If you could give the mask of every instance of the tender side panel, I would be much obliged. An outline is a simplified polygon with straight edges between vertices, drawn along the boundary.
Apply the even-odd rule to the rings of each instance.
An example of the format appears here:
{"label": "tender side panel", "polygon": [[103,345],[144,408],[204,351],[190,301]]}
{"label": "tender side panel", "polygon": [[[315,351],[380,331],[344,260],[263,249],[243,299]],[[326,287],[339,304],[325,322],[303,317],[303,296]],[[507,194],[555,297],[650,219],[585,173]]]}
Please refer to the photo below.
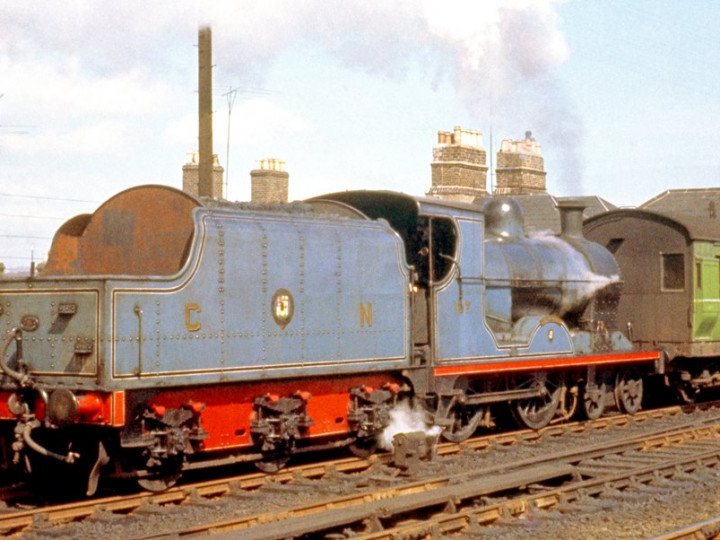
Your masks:
{"label": "tender side panel", "polygon": [[[62,288],[47,290],[22,288],[17,290],[0,290],[0,320],[3,337],[11,328],[18,327],[22,329],[23,358],[31,374],[40,377],[45,375],[86,378],[98,376],[99,336],[98,324],[99,316],[99,290]],[[8,353],[10,367],[16,369],[15,348],[11,343]]]}
{"label": "tender side panel", "polygon": [[408,363],[408,271],[403,262],[401,241],[388,227],[376,222],[353,220],[324,220],[263,214],[245,215],[200,212],[203,242],[199,260],[185,281],[174,287],[158,286],[115,289],[112,295],[113,368],[115,377],[153,380],[153,376],[173,377],[176,384],[210,379],[209,374],[225,371],[227,380],[298,376],[327,373],[329,365],[337,374],[402,367]]}

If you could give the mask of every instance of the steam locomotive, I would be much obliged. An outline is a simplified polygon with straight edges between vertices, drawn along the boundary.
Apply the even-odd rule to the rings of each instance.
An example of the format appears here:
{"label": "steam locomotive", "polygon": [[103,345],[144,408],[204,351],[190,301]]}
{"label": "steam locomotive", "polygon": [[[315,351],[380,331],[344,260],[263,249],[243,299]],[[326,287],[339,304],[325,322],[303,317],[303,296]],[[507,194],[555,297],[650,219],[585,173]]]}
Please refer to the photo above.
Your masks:
{"label": "steam locomotive", "polygon": [[632,414],[642,406],[643,376],[654,372],[661,354],[652,350],[638,351],[617,328],[616,314],[621,292],[619,268],[611,252],[582,236],[582,205],[561,202],[563,231],[559,236],[525,237],[520,207],[510,198],[493,198],[482,207],[387,192],[351,191],[273,207],[200,200],[168,187],[148,184],[119,193],[90,214],[73,217],[56,232],[45,268],[34,276],[0,280],[0,319],[5,335],[0,354],[0,470],[22,470],[39,479],[49,471],[93,495],[101,478],[131,478],[147,489],[164,490],[190,469],[252,461],[263,471],[276,471],[294,454],[348,446],[357,456],[371,453],[399,403],[413,402],[449,441],[462,441],[481,426],[492,426],[499,410],[509,410],[520,423],[534,429],[579,413],[595,419],[610,405]]}

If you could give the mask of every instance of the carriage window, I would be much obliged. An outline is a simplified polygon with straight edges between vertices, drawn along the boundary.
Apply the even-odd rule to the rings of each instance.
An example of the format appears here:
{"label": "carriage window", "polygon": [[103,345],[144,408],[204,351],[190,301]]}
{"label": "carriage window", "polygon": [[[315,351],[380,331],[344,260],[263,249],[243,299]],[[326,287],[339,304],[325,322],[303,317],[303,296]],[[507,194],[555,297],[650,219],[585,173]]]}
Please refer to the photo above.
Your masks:
{"label": "carriage window", "polygon": [[662,290],[684,290],[685,286],[684,271],[684,254],[662,254]]}

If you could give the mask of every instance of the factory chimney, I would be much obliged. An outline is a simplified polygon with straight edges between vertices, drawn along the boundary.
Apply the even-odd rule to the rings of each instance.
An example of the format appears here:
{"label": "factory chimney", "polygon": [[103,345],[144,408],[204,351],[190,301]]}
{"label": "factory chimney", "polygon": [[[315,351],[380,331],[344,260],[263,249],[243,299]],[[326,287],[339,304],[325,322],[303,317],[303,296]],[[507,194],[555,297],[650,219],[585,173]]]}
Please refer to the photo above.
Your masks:
{"label": "factory chimney", "polygon": [[210,27],[201,27],[198,34],[198,93],[199,129],[198,133],[199,139],[199,152],[198,161],[199,171],[198,194],[202,197],[222,198],[222,193],[213,190],[213,142],[212,119],[212,33]]}

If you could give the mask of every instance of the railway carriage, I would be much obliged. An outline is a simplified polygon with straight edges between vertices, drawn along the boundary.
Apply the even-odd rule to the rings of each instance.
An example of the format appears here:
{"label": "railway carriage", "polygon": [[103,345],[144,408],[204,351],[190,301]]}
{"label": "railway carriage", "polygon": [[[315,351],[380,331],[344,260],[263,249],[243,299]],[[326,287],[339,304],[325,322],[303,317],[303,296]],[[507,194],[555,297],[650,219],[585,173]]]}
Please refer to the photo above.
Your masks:
{"label": "railway carriage", "polygon": [[142,186],[117,194],[92,214],[71,218],[56,234],[42,274],[0,281],[0,322],[7,333],[0,352],[0,467],[20,466],[41,480],[48,469],[76,482],[90,495],[101,477],[135,477],[144,488],[162,490],[190,469],[250,460],[266,471],[278,470],[294,453],[347,446],[359,456],[370,453],[399,401],[410,401],[451,440],[464,440],[479,426],[492,426],[497,409],[509,406],[520,423],[535,428],[571,417],[577,409],[594,418],[611,403],[630,413],[640,409],[643,377],[659,358],[654,351],[636,351],[616,326],[616,309],[620,293],[618,267],[610,252],[581,236],[581,207],[568,202],[563,210],[565,229],[559,237],[525,238],[520,207],[507,197],[491,201],[484,208],[387,192],[345,192],[275,207],[201,201],[166,186]]}
{"label": "railway carriage", "polygon": [[584,223],[585,234],[614,253],[624,275],[624,292],[618,307],[618,320],[638,349],[659,349],[663,351],[662,361],[658,370],[678,392],[684,400],[693,400],[701,390],[720,386],[720,227],[716,219],[681,216],[636,209],[621,209],[595,216]]}

